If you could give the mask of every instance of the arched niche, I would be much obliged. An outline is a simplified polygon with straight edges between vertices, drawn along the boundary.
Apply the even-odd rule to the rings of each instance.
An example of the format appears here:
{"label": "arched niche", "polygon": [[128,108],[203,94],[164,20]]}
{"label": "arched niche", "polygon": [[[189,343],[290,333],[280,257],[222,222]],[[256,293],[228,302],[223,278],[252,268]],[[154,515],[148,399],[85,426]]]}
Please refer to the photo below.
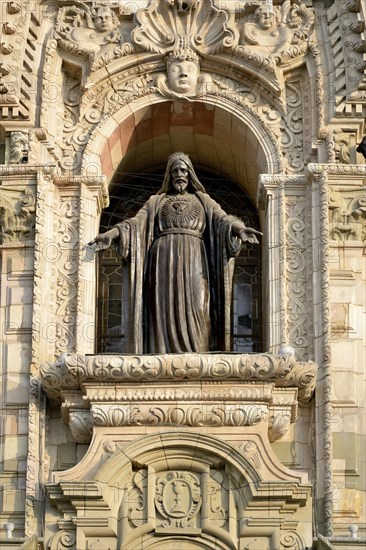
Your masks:
{"label": "arched niche", "polygon": [[[229,213],[243,218],[246,224],[261,230],[255,206],[260,174],[278,169],[279,160],[270,134],[265,132],[258,118],[248,111],[234,111],[229,102],[225,105],[195,101],[169,101],[145,104],[136,110],[141,100],[109,117],[94,136],[87,148],[84,159],[84,169],[98,171],[98,162],[102,172],[107,175],[112,211],[116,201],[120,200],[119,190],[135,179],[137,203],[139,195],[144,197],[140,205],[159,189],[166,159],[171,152],[181,150],[189,154],[194,166],[226,179],[242,196],[246,194],[251,202],[252,216],[247,208],[241,209],[242,200],[237,201],[233,192],[233,201],[237,208],[230,209],[208,188],[208,192]],[[234,300],[240,294],[241,305],[233,322],[233,342],[238,340],[238,345],[233,343],[232,350],[246,352],[262,352],[261,285],[261,270],[259,248],[251,247],[253,258],[247,256],[248,247],[243,247],[242,262],[236,262],[237,284],[234,288]],[[121,292],[117,288],[120,283],[120,274],[113,271],[115,296],[112,301],[108,276],[98,286],[99,297],[98,338],[97,351],[108,352],[122,351],[121,346],[109,348],[99,344],[110,336],[109,325],[105,320],[109,314],[109,306],[120,309]],[[123,334],[123,322],[115,321],[112,336],[114,342]],[[111,225],[104,222],[107,216],[102,216],[101,231],[105,230]],[[149,185],[149,193],[144,193],[144,184]],[[155,187],[150,181],[157,178]],[[128,218],[135,213],[132,208]],[[103,257],[113,256],[112,252]]]}
{"label": "arched niche", "polygon": [[265,125],[258,115],[248,107],[239,108],[234,102],[219,100],[207,96],[204,101],[163,101],[157,96],[149,96],[122,107],[112,114],[107,115],[94,130],[83,154],[82,171],[84,175],[104,174],[110,183],[118,166],[128,172],[138,159],[141,171],[152,166],[162,166],[170,152],[180,150],[188,152],[194,164],[208,165],[213,169],[237,181],[244,188],[255,204],[258,191],[258,179],[260,174],[281,172],[281,158],[276,139],[269,126]]}

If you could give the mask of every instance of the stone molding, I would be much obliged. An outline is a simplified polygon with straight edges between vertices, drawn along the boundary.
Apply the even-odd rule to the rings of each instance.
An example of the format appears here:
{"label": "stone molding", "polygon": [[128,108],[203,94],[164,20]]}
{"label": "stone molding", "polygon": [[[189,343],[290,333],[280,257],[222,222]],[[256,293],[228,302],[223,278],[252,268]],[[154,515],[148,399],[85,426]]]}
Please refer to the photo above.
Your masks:
{"label": "stone molding", "polygon": [[55,364],[47,363],[40,366],[43,386],[50,400],[57,405],[62,400],[62,415],[76,441],[86,443],[90,441],[94,428],[110,428],[156,426],[187,426],[197,428],[236,427],[242,430],[246,427],[265,423],[270,441],[275,441],[285,435],[291,423],[296,422],[298,401],[305,403],[310,399],[314,389],[317,368],[314,363],[297,363],[292,356],[273,356],[269,354],[240,355],[236,354],[193,354],[150,356],[85,356],[73,354],[63,354]]}
{"label": "stone molding", "polygon": [[141,382],[207,380],[217,381],[238,380],[245,381],[272,382],[278,387],[298,387],[300,402],[307,402],[311,397],[315,388],[317,367],[315,363],[311,362],[302,363],[298,362],[290,355],[252,354],[208,354],[135,355],[94,355],[64,354],[54,363],[45,363],[41,365],[41,376],[44,389],[51,400],[60,400],[61,390],[76,389],[81,389],[84,383],[91,382],[100,383]]}

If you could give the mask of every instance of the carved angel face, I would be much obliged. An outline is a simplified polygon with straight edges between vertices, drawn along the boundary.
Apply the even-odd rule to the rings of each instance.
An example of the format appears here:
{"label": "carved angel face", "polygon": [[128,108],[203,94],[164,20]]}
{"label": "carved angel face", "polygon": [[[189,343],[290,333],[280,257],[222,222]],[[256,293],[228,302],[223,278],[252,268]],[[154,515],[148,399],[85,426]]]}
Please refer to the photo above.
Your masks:
{"label": "carved angel face", "polygon": [[276,19],[275,14],[271,11],[265,8],[263,9],[259,8],[256,13],[258,19],[258,23],[261,28],[265,30],[268,30],[272,28],[275,24]]}
{"label": "carved angel face", "polygon": [[186,94],[195,92],[196,89],[198,76],[199,72],[197,64],[193,61],[189,60],[181,60],[177,59],[176,61],[172,61],[168,67],[168,80],[171,90],[181,94]]}
{"label": "carved angel face", "polygon": [[107,32],[112,30],[116,25],[115,18],[113,12],[109,9],[105,9],[98,11],[94,18],[94,24],[96,29],[100,32]]}

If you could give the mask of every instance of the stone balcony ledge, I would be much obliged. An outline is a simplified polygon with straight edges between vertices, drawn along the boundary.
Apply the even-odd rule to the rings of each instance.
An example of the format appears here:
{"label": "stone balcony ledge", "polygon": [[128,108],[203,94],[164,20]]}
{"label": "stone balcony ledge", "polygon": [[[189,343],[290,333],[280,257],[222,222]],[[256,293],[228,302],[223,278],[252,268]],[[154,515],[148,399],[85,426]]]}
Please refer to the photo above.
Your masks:
{"label": "stone balcony ledge", "polygon": [[94,429],[160,426],[173,426],[197,428],[205,427],[214,429],[219,426],[242,428],[261,425],[265,426],[270,441],[274,441],[284,436],[290,425],[296,422],[298,402],[304,403],[311,398],[315,385],[317,366],[313,363],[298,363],[292,356],[263,354],[209,354],[140,355],[62,355],[56,363],[42,364],[41,375],[44,389],[53,405],[60,405],[65,423],[69,426],[75,440],[85,444],[90,441]]}
{"label": "stone balcony ledge", "polygon": [[61,393],[65,390],[82,390],[86,384],[110,385],[147,382],[159,384],[163,382],[230,382],[239,381],[254,384],[262,382],[271,383],[278,388],[298,388],[298,402],[303,403],[310,400],[315,389],[317,366],[314,362],[298,362],[290,355],[219,353],[210,353],[200,354],[188,353],[183,354],[149,355],[94,355],[62,354],[56,362],[41,364],[41,376],[43,388],[51,402],[58,402],[62,400]]}

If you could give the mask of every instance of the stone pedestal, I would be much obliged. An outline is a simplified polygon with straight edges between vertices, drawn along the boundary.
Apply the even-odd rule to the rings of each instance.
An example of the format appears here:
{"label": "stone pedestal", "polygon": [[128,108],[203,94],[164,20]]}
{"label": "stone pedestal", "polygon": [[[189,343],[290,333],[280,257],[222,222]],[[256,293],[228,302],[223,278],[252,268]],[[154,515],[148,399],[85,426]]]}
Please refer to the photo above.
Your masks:
{"label": "stone pedestal", "polygon": [[150,356],[88,356],[71,354],[61,356],[57,363],[42,365],[43,386],[50,400],[61,405],[64,419],[77,442],[90,443],[88,451],[80,463],[68,471],[52,473],[53,483],[47,486],[50,507],[48,523],[57,522],[58,530],[53,536],[50,546],[52,550],[66,548],[108,548],[113,549],[168,548],[174,542],[176,548],[247,548],[304,548],[311,545],[311,489],[304,474],[288,470],[275,458],[270,442],[282,437],[296,420],[298,403],[309,400],[313,392],[317,369],[315,363],[298,363],[292,356],[220,354],[193,354]]}

